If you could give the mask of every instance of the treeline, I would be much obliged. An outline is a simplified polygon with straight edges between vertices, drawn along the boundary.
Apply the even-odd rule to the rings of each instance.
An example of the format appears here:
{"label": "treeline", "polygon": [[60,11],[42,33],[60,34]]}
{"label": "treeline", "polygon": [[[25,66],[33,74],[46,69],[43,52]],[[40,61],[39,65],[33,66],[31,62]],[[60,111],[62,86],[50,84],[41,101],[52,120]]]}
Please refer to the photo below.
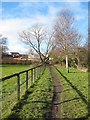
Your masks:
{"label": "treeline", "polygon": [[[68,56],[69,57],[68,61],[69,67],[76,67],[74,68],[83,67],[88,68],[88,64],[89,66],[88,61],[89,63],[88,58],[88,46],[84,46],[82,47],[78,47],[77,50],[76,49],[73,53],[71,50]],[[64,51],[63,51],[59,48],[55,49],[52,53],[53,61],[53,63],[58,64],[62,64],[60,65],[65,66],[66,62],[65,54]]]}
{"label": "treeline", "polygon": [[2,61],[1,59],[0,64],[31,64],[31,60],[16,60],[12,58],[8,57],[4,58],[2,58]]}
{"label": "treeline", "polygon": [[40,62],[37,60],[32,60],[34,61],[30,60],[17,60],[11,57],[12,58],[9,57],[4,58],[0,59],[0,64],[17,64],[28,65],[36,63]]}

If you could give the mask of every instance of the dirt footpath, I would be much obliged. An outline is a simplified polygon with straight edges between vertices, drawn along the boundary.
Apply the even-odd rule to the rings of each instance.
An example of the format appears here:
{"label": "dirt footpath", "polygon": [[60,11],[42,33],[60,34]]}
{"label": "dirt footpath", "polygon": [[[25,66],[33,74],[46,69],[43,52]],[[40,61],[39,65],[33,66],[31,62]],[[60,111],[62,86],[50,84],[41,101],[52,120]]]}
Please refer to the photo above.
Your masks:
{"label": "dirt footpath", "polygon": [[60,95],[62,88],[60,83],[60,79],[59,81],[58,77],[54,71],[53,71],[52,67],[50,67],[50,71],[52,76],[52,79],[54,83],[54,92],[53,103],[52,114],[52,118],[54,118],[54,120],[58,118],[62,118],[60,116],[61,111],[60,110]]}

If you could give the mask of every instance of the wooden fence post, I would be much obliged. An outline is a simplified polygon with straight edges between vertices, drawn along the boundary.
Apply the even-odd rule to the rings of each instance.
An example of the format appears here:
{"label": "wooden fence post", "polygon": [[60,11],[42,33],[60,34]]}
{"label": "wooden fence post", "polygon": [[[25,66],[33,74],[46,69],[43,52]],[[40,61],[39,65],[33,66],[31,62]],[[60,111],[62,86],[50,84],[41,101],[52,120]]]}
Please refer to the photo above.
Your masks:
{"label": "wooden fence post", "polygon": [[33,68],[31,71],[31,84],[32,86],[33,78]]}
{"label": "wooden fence post", "polygon": [[35,76],[34,77],[35,73],[34,75],[35,71],[35,67],[33,70],[33,82],[34,84]]}
{"label": "wooden fence post", "polygon": [[37,79],[37,69],[36,67],[35,73],[36,75],[35,74],[36,77],[36,81]]}
{"label": "wooden fence post", "polygon": [[39,68],[39,76],[40,78],[41,70],[41,65]]}
{"label": "wooden fence post", "polygon": [[28,90],[28,71],[26,71],[26,90]]}
{"label": "wooden fence post", "polygon": [[41,75],[41,67],[40,65],[39,71],[39,75]]}
{"label": "wooden fence post", "polygon": [[34,82],[36,79],[36,68],[34,68]]}
{"label": "wooden fence post", "polygon": [[43,64],[42,69],[42,74],[43,74],[45,66]]}
{"label": "wooden fence post", "polygon": [[37,80],[38,78],[38,66],[37,68]]}
{"label": "wooden fence post", "polygon": [[18,73],[17,78],[17,99],[20,100],[20,75]]}
{"label": "wooden fence post", "polygon": [[39,66],[38,69],[38,79],[40,76],[39,71],[40,73]]}

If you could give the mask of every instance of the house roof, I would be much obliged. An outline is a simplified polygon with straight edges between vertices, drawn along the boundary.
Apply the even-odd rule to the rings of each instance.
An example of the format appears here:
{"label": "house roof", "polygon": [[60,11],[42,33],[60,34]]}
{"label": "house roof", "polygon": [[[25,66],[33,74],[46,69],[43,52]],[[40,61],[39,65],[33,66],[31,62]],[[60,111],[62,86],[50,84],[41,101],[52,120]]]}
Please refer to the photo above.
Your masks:
{"label": "house roof", "polygon": [[20,54],[17,52],[11,52],[9,53],[16,54]]}

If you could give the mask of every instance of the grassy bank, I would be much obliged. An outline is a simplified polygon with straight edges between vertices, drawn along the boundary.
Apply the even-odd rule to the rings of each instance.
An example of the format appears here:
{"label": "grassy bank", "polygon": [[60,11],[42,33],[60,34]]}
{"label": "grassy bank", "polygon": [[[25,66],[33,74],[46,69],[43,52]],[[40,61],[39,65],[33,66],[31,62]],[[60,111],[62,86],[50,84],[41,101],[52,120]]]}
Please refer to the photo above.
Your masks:
{"label": "grassy bank", "polygon": [[[7,116],[11,111],[11,110],[13,107],[17,102],[17,76],[14,77],[9,79],[2,82],[1,81],[2,86],[1,84],[2,96],[2,117],[5,116]],[[26,65],[9,65],[8,64],[4,65],[0,66],[0,67],[2,70],[2,77],[8,76],[9,75],[14,74],[19,72],[30,68],[32,66]],[[24,84],[21,89],[22,91],[21,95],[22,94],[23,95],[25,91],[25,84]],[[25,74],[23,74],[19,77],[23,80],[20,81],[25,80]]]}
{"label": "grassy bank", "polygon": [[[24,95],[20,101],[12,110],[11,115],[7,116],[9,117],[5,119],[14,118],[23,120],[27,119],[42,118],[44,119],[45,117],[49,117],[48,116],[51,111],[52,102],[53,92],[53,84],[50,73],[48,68],[46,68],[44,73],[39,80],[36,81],[33,86],[31,86],[26,94],[27,95]],[[5,118],[4,116],[3,118]]]}
{"label": "grassy bank", "polygon": [[59,78],[61,82],[62,87],[61,100],[60,102],[61,106],[61,114],[62,118],[80,118],[85,119],[87,117],[88,113],[87,105],[88,101],[88,73],[82,72],[79,71],[73,68],[69,68],[69,73],[66,72],[66,68],[60,66],[56,66],[56,68],[54,68],[55,71],[59,77]]}

